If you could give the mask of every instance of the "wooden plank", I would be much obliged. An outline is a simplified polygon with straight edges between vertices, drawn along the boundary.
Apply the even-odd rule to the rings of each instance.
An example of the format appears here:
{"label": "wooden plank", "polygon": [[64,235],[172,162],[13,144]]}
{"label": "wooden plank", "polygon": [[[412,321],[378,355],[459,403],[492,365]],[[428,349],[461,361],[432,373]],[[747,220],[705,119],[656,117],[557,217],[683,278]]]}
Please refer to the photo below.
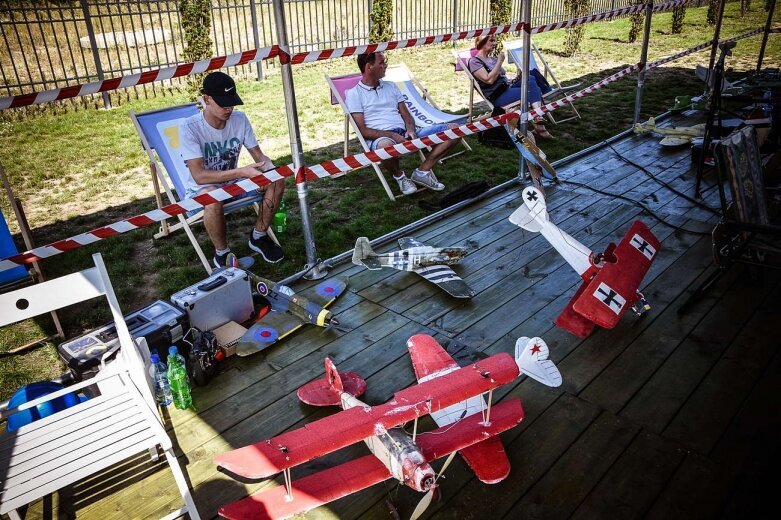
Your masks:
{"label": "wooden plank", "polygon": [[569,448],[533,487],[518,500],[505,516],[513,518],[562,518],[569,517],[610,468],[638,433],[639,428],[620,417],[603,412]]}
{"label": "wooden plank", "polygon": [[648,520],[665,520],[691,518],[717,518],[722,508],[730,487],[730,478],[727,471],[699,454],[689,453],[681,466],[672,477],[668,484],[645,515]]}
{"label": "wooden plank", "polygon": [[682,344],[675,349],[649,381],[639,390],[622,410],[621,415],[656,432],[663,431],[705,375],[714,365],[721,353],[750,317],[754,310],[770,291],[768,287],[751,287],[738,281],[731,289],[694,329]]}
{"label": "wooden plank", "polygon": [[648,432],[641,432],[575,511],[571,518],[575,520],[599,518],[639,518],[650,508],[658,495],[675,472],[686,455],[686,450],[676,443]]}
{"label": "wooden plank", "polygon": [[701,382],[664,432],[665,437],[674,439],[690,449],[703,453],[709,453],[720,438],[772,358],[779,350],[780,343],[776,334],[781,316],[778,305],[781,294],[781,286],[777,283],[775,288],[762,303],[753,316],[742,328],[718,362]]}

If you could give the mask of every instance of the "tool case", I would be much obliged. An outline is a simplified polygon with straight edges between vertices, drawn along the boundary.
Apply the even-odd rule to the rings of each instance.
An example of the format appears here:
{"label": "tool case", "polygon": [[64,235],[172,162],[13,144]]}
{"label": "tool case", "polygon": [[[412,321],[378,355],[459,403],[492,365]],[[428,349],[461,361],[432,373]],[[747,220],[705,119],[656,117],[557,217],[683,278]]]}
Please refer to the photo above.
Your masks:
{"label": "tool case", "polygon": [[[125,320],[131,335],[135,338],[145,338],[149,349],[156,349],[161,355],[165,356],[170,345],[178,345],[189,327],[186,314],[180,309],[161,299],[150,305],[125,315]],[[113,359],[120,347],[115,324],[112,322],[74,339],[61,343],[58,347],[58,352],[61,358],[69,367],[76,380],[80,381],[94,376],[102,358],[106,353],[110,353],[108,359]]]}
{"label": "tool case", "polygon": [[203,331],[212,330],[230,321],[241,323],[248,321],[251,317],[254,309],[249,276],[244,270],[232,266],[215,272],[208,278],[171,296],[171,301],[178,307],[187,313],[191,326]]}

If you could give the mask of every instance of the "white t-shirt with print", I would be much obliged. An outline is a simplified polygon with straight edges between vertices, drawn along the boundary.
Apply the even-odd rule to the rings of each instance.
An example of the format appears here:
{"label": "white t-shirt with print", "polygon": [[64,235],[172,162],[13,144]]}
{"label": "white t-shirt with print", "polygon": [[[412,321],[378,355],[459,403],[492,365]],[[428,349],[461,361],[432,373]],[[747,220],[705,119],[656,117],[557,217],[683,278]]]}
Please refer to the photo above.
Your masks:
{"label": "white t-shirt with print", "polygon": [[[181,126],[182,145],[181,152],[183,160],[203,158],[205,168],[209,170],[224,171],[238,168],[238,160],[242,145],[248,149],[259,146],[253,130],[244,112],[234,110],[226,123],[225,127],[221,129],[214,128],[206,121],[202,113],[196,114],[187,118]],[[190,173],[187,182],[188,192],[196,192],[207,185],[197,184]]]}
{"label": "white t-shirt with print", "polygon": [[347,108],[350,113],[363,113],[366,127],[371,129],[385,131],[405,128],[405,124],[399,112],[398,104],[404,102],[404,98],[398,87],[394,83],[381,80],[376,88],[369,87],[361,81],[354,87],[346,92],[345,100]]}

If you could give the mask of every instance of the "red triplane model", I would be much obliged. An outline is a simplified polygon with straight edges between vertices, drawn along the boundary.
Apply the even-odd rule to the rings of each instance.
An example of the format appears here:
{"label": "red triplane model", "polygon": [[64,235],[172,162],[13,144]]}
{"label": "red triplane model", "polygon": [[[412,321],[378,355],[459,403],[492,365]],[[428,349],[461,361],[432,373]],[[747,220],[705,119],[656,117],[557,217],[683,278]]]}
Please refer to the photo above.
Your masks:
{"label": "red triplane model", "polygon": [[[319,406],[338,405],[345,410],[295,430],[215,457],[215,463],[230,472],[251,479],[263,479],[284,471],[285,485],[261,491],[220,508],[219,514],[229,519],[266,518],[288,518],[391,478],[426,494],[423,501],[431,499],[437,476],[429,462],[460,450],[480,480],[491,483],[501,481],[509,473],[509,463],[497,435],[519,423],[525,416],[519,399],[507,399],[491,407],[492,389],[515,380],[519,373],[519,363],[508,354],[500,353],[460,369],[431,336],[419,335],[410,338],[408,345],[419,384],[396,393],[388,403],[375,406],[365,404],[357,398],[366,388],[366,382],[354,372],[338,373],[330,359],[325,360],[326,377],[306,384],[298,390],[298,397],[306,403]],[[292,482],[290,468],[363,440],[373,453]],[[523,337],[523,362],[532,374],[560,385],[560,376],[547,357],[547,348],[540,339],[538,344]],[[433,414],[440,428],[417,435],[417,418],[427,414]],[[474,395],[481,403],[476,407],[460,408],[456,416],[441,416],[450,406],[467,404]],[[412,436],[397,426],[415,420]],[[484,405],[481,394],[489,392],[488,406]]]}
{"label": "red triplane model", "polygon": [[584,282],[555,321],[557,325],[580,337],[586,338],[597,325],[609,329],[615,327],[624,313],[631,308],[639,315],[651,308],[639,290],[640,284],[655,259],[660,248],[659,241],[642,221],[635,221],[618,245],[610,243],[604,253],[596,254],[552,223],[549,219],[543,194],[534,187],[526,187],[522,193],[523,204],[508,218],[512,223],[529,231],[541,233],[582,278]]}

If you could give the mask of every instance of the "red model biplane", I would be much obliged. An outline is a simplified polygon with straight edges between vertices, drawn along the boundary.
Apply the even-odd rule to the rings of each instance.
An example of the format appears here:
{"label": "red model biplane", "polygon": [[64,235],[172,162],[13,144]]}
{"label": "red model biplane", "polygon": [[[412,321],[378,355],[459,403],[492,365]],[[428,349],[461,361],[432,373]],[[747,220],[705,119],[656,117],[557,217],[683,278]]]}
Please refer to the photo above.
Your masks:
{"label": "red model biplane", "polygon": [[587,337],[597,325],[609,329],[615,327],[625,312],[631,307],[639,315],[651,308],[638,288],[660,249],[660,243],[647,226],[640,221],[635,221],[618,245],[610,243],[604,253],[596,254],[550,221],[543,194],[534,187],[526,187],[522,193],[523,204],[508,218],[511,222],[526,230],[541,233],[581,277],[584,281],[555,322],[559,326],[580,337]]}
{"label": "red model biplane", "polygon": [[[515,379],[519,374],[518,365],[509,354],[498,354],[462,368],[455,367],[447,373],[396,393],[388,403],[375,406],[365,404],[357,398],[366,388],[366,382],[353,372],[339,373],[329,358],[325,360],[326,377],[303,385],[298,392],[299,398],[306,403],[320,406],[341,405],[343,411],[267,440],[216,456],[214,462],[228,471],[246,478],[261,479],[283,472],[286,485],[261,491],[220,508],[219,514],[229,519],[266,518],[286,518],[309,510],[391,478],[431,497],[437,475],[430,465],[431,461],[478,443],[500,444],[495,436],[519,423],[524,415],[520,400],[510,399],[432,431],[411,436],[397,426],[492,390]],[[359,441],[364,441],[372,454],[293,481],[290,475],[291,468]],[[471,463],[481,480],[498,481],[505,468],[494,469],[492,458]]]}

